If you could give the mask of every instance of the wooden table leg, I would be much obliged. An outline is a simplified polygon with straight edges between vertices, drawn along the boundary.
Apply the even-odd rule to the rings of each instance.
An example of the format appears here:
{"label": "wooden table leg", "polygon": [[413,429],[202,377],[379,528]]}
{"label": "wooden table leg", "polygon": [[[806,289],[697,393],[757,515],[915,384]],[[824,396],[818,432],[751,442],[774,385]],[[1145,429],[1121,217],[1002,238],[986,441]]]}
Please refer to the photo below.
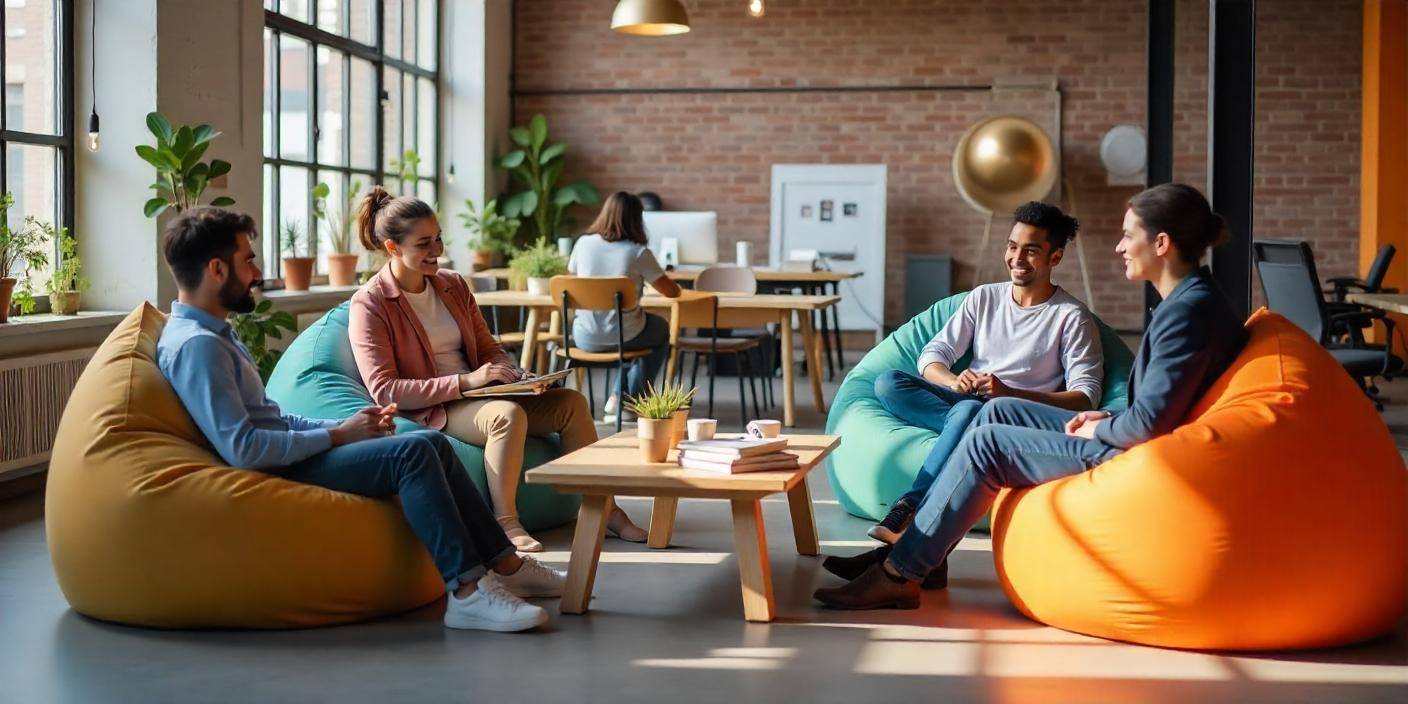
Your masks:
{"label": "wooden table leg", "polygon": [[773,620],[775,607],[761,502],[757,499],[736,499],[731,501],[735,543],[740,575],[745,619],[749,621],[766,622]]}
{"label": "wooden table leg", "polygon": [[539,320],[538,308],[529,308],[524,330],[525,338],[520,357],[520,367],[525,370],[532,369],[532,363],[537,343]]}
{"label": "wooden table leg", "polygon": [[[561,335],[561,316],[559,311],[554,310],[550,312],[549,319],[548,336],[553,337]],[[536,373],[541,374],[545,374],[549,371],[552,354],[545,349],[543,355],[537,359],[535,363],[537,367]]]}
{"label": "wooden table leg", "polygon": [[[781,363],[783,374],[784,414],[784,425],[788,427],[795,427],[795,365],[793,344],[792,315],[791,311],[783,311],[780,316],[781,350]],[[798,317],[806,318],[805,314]]]}
{"label": "wooden table leg", "polygon": [[787,496],[793,527],[795,541],[798,553],[802,555],[814,556],[819,555],[819,542],[815,522],[813,506],[806,478],[804,477],[795,487],[787,492]]}
{"label": "wooden table leg", "polygon": [[670,542],[679,499],[673,496],[658,496],[654,497],[647,543],[649,548],[658,549],[668,548]]}
{"label": "wooden table leg", "polygon": [[575,531],[564,591],[561,601],[561,612],[567,614],[585,613],[588,609],[606,527],[610,497],[603,495],[584,495]]}
{"label": "wooden table leg", "polygon": [[822,382],[822,373],[820,347],[820,340],[814,329],[809,315],[803,314],[798,316],[802,334],[804,351],[807,362],[808,374],[811,384],[814,401],[817,412],[824,415],[826,411],[826,405],[823,393]]}

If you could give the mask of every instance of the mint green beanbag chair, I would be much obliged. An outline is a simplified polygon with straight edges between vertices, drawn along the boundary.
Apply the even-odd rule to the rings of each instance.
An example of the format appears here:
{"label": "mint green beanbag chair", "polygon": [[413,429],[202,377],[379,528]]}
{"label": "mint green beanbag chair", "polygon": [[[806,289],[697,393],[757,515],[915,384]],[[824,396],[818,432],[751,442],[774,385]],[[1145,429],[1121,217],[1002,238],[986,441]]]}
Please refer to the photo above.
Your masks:
{"label": "mint green beanbag chair", "polygon": [[[268,383],[268,393],[285,411],[313,418],[343,418],[373,403],[356,367],[348,335],[348,301],[330,311],[296,338],[278,363]],[[542,530],[558,526],[575,519],[580,502],[577,496],[559,494],[547,486],[525,484],[520,487],[517,501],[522,523],[530,530]],[[487,503],[488,499],[483,449],[449,437],[457,455]],[[556,440],[529,436],[525,450],[525,470],[557,457],[561,453]],[[397,418],[398,433],[425,428],[404,418]]]}
{"label": "mint green beanbag chair", "polygon": [[[886,514],[891,503],[908,490],[938,436],[933,431],[903,424],[881,406],[874,393],[874,382],[881,373],[894,369],[914,372],[922,348],[934,337],[968,294],[964,292],[943,299],[905,324],[874,348],[845,376],[828,416],[826,432],[842,436],[842,442],[827,461],[828,476],[841,506],[851,515],[878,520]],[[1105,360],[1104,392],[1101,409],[1119,411],[1127,407],[1127,381],[1134,355],[1113,330],[1097,318]],[[954,372],[966,368],[971,358],[966,355],[955,364]]]}

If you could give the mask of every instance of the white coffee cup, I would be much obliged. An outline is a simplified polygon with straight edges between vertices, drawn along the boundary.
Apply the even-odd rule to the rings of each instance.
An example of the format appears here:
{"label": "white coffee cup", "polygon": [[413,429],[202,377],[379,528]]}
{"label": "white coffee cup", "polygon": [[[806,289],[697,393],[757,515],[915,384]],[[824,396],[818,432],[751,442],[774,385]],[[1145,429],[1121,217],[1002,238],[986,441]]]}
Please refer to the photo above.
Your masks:
{"label": "white coffee cup", "polygon": [[700,419],[687,419],[687,436],[690,441],[694,441],[709,440],[714,438],[717,428],[717,420],[713,419],[698,418]]}
{"label": "white coffee cup", "polygon": [[782,423],[777,420],[760,419],[749,422],[746,427],[748,434],[756,438],[775,438],[780,436]]}

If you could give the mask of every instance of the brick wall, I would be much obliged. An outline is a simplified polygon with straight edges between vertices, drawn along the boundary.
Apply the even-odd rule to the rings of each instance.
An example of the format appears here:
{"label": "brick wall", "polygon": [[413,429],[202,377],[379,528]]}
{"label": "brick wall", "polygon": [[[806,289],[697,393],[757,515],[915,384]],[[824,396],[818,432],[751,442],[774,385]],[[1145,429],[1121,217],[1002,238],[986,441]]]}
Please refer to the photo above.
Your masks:
{"label": "brick wall", "polygon": [[[1144,123],[1144,3],[1131,0],[1007,0],[996,2],[901,0],[879,3],[844,0],[797,0],[769,3],[765,19],[750,19],[741,0],[691,0],[692,33],[660,40],[629,37],[609,32],[610,0],[516,1],[515,121],[545,112],[555,138],[570,145],[568,178],[587,178],[603,190],[655,190],[671,209],[717,209],[722,252],[749,238],[764,252],[768,238],[770,170],[773,163],[885,163],[889,167],[886,322],[902,323],[903,263],[908,254],[948,253],[957,259],[956,284],[969,287],[984,219],[960,199],[951,180],[951,154],[965,127],[998,107],[987,85],[1006,79],[1055,79],[1060,83],[1064,174],[1077,204],[1099,314],[1117,327],[1139,326],[1142,290],[1124,281],[1113,253],[1126,199],[1138,189],[1107,186],[1098,156],[1099,140],[1111,126]],[[1262,0],[1258,52],[1264,79],[1258,98],[1265,125],[1258,130],[1258,227],[1297,228],[1316,238],[1326,276],[1353,267],[1356,254],[1359,16],[1358,1]],[[1180,0],[1177,174],[1199,185],[1205,180],[1206,122],[1206,1]],[[744,92],[751,89],[836,87],[927,86],[944,90],[824,92]],[[1076,257],[1070,256],[1057,272],[1060,283],[1080,292]],[[737,92],[602,94],[590,91],[699,88]],[[1003,233],[1009,223],[1000,216],[994,232]]]}

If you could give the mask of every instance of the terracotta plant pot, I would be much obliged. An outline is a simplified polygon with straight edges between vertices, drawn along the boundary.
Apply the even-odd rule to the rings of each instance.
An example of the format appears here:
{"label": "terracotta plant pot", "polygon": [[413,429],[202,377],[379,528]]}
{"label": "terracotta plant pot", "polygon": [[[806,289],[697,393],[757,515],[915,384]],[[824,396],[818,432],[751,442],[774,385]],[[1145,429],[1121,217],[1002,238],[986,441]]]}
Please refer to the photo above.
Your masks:
{"label": "terracotta plant pot", "polygon": [[550,295],[550,278],[543,278],[531,277],[527,279],[527,290],[530,295]]}
{"label": "terracotta plant pot", "polygon": [[661,463],[666,461],[670,448],[671,435],[674,425],[674,418],[660,419],[652,419],[638,418],[637,435],[642,461],[648,463]]}
{"label": "terracotta plant pot", "polygon": [[671,430],[670,449],[678,449],[679,442],[686,436],[687,424],[690,408],[686,406],[675,411],[672,416],[673,426]]}
{"label": "terracotta plant pot", "polygon": [[329,284],[333,286],[352,286],[357,284],[356,275],[357,266],[360,256],[355,254],[328,254],[328,270]]}
{"label": "terracotta plant pot", "polygon": [[495,250],[474,250],[473,255],[472,266],[474,271],[483,271],[494,266]]}
{"label": "terracotta plant pot", "polygon": [[55,292],[50,292],[50,304],[51,310],[54,314],[68,316],[73,316],[78,314],[80,308],[81,296],[81,291],[75,290]]}
{"label": "terracotta plant pot", "polygon": [[13,292],[17,284],[17,279],[13,278],[0,278],[0,323],[7,323],[12,302]]}
{"label": "terracotta plant pot", "polygon": [[315,262],[314,258],[300,257],[284,257],[282,260],[284,272],[284,279],[285,289],[293,291],[307,291],[309,287]]}

